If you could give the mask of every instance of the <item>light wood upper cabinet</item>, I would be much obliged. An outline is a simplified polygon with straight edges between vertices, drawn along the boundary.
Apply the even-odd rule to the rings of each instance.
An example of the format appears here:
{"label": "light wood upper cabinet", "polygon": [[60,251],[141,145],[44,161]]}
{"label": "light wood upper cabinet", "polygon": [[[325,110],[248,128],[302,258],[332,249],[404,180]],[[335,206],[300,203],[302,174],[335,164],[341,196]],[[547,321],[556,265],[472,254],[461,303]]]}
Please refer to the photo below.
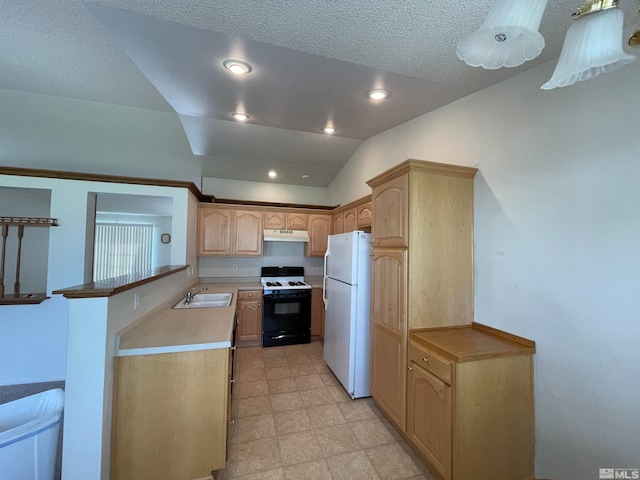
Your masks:
{"label": "light wood upper cabinet", "polygon": [[207,205],[198,207],[198,254],[204,256],[262,256],[263,243],[262,238],[263,232],[262,213],[248,210],[236,210]]}
{"label": "light wood upper cabinet", "polygon": [[343,212],[343,233],[351,232],[357,230],[357,208],[355,207],[350,209]]}
{"label": "light wood upper cabinet", "polygon": [[306,247],[306,255],[319,257],[324,256],[328,245],[328,237],[331,233],[332,221],[332,215],[315,215],[313,214],[308,216],[308,231],[310,239]]}
{"label": "light wood upper cabinet", "polygon": [[262,345],[262,291],[238,291],[237,309],[238,319],[237,335],[236,339],[239,346]]}
{"label": "light wood upper cabinet", "polygon": [[263,251],[263,231],[262,216],[259,212],[238,210],[234,212],[234,224],[232,242],[232,251],[231,255],[238,256],[261,256]]}
{"label": "light wood upper cabinet", "polygon": [[370,227],[372,223],[372,206],[371,201],[367,203],[357,207],[357,226],[358,230],[362,230],[365,227]]}
{"label": "light wood upper cabinet", "polygon": [[228,255],[231,250],[230,246],[231,234],[231,224],[232,212],[231,210],[200,207],[198,211],[198,220],[199,240],[198,251],[200,255]]}
{"label": "light wood upper cabinet", "polygon": [[264,229],[279,229],[302,230],[307,230],[308,224],[308,215],[304,213],[280,212],[274,211],[269,211],[263,213],[264,219]]}
{"label": "light wood upper cabinet", "polygon": [[408,210],[409,204],[408,175],[402,175],[372,189],[372,207],[374,214],[372,222],[372,242],[382,246],[389,246],[408,247]]}
{"label": "light wood upper cabinet", "polygon": [[333,215],[333,225],[332,230],[333,234],[339,234],[344,233],[344,219],[343,212],[340,212]]}

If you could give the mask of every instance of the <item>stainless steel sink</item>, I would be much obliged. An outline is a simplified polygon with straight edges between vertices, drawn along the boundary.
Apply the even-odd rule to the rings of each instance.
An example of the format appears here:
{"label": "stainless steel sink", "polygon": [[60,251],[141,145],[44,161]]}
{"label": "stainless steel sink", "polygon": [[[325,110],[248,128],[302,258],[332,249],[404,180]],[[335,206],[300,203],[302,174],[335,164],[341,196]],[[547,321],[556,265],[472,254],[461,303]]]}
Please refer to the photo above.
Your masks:
{"label": "stainless steel sink", "polygon": [[183,298],[171,308],[175,309],[187,309],[210,308],[219,308],[228,307],[231,302],[233,294],[231,293],[198,293],[194,295],[189,303],[186,302],[186,296]]}

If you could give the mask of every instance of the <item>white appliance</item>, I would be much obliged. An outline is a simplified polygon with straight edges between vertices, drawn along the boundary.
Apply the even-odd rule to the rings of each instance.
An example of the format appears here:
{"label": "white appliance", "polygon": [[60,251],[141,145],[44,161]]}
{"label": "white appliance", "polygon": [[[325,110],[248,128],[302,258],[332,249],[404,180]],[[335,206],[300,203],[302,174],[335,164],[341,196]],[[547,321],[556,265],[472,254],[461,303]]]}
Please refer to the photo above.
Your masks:
{"label": "white appliance", "polygon": [[358,231],[341,234],[331,235],[328,239],[328,246],[324,259],[323,298],[325,306],[324,347],[324,360],[352,398],[370,397],[369,387],[370,367],[370,291],[371,253],[370,234]]}

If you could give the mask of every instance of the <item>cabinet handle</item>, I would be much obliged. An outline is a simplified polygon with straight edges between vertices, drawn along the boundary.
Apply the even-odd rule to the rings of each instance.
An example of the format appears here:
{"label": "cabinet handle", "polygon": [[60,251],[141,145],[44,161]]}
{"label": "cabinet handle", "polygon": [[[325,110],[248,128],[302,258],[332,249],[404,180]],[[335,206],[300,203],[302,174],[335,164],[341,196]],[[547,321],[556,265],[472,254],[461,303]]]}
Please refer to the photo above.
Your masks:
{"label": "cabinet handle", "polygon": [[429,361],[428,358],[424,357],[422,359],[423,362],[427,363]]}
{"label": "cabinet handle", "polygon": [[413,369],[413,368],[410,364],[408,367],[409,372],[410,371],[414,370]]}

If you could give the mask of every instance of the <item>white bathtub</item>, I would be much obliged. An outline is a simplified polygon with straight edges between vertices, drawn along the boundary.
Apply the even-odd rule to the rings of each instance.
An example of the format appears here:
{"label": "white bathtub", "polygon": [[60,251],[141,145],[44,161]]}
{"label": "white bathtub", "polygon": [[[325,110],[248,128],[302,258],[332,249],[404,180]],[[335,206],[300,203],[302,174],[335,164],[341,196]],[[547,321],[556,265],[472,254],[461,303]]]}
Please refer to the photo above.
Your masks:
{"label": "white bathtub", "polygon": [[1,478],[9,480],[52,480],[54,475],[59,427],[64,404],[64,392],[60,389],[53,389],[0,405],[0,466]]}

